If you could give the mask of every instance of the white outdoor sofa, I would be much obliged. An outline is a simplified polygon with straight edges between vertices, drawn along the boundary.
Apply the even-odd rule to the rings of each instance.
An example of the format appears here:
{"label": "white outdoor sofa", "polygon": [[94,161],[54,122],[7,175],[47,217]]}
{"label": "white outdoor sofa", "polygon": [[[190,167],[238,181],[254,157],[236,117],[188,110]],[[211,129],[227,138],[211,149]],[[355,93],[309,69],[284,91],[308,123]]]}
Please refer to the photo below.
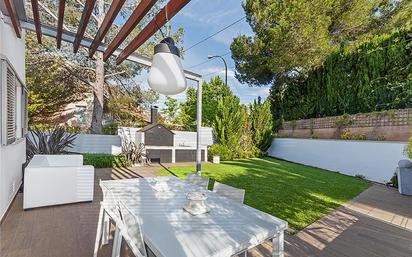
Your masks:
{"label": "white outdoor sofa", "polygon": [[24,181],[23,209],[28,209],[38,207],[80,202],[93,201],[94,185],[94,167],[89,165],[83,166],[83,155],[35,155],[25,170]]}

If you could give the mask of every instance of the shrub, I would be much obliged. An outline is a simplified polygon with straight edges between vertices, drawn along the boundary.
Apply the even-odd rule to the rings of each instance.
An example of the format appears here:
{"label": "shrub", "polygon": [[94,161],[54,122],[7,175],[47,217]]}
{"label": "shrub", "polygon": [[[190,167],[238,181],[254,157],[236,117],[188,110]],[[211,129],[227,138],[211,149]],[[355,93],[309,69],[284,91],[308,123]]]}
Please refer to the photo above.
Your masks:
{"label": "shrub", "polygon": [[398,179],[396,171],[392,177],[390,183],[391,181],[392,186],[398,188]]}
{"label": "shrub", "polygon": [[233,160],[234,156],[234,153],[235,149],[229,149],[229,147],[224,145],[219,144],[215,144],[210,147],[209,147],[208,151],[209,159],[212,159],[214,155],[215,156],[220,156],[220,159],[223,160]]}
{"label": "shrub", "polygon": [[[353,114],[361,112],[381,111],[387,109],[400,109],[410,107],[411,91],[411,75],[412,70],[411,59],[412,55],[411,46],[412,33],[410,29],[403,31],[398,31],[390,35],[381,35],[363,44],[351,44],[347,47],[343,46],[328,56],[322,64],[293,76],[288,72],[274,79],[269,98],[272,102],[272,111],[274,115],[274,120],[281,119],[289,120],[336,116],[344,113]],[[394,117],[394,111],[386,111],[389,118]]]}
{"label": "shrub", "polygon": [[367,136],[364,134],[359,134],[353,133],[349,130],[345,130],[340,134],[340,138],[344,140],[367,140]]}
{"label": "shrub", "polygon": [[[251,133],[253,141],[252,144],[259,148],[261,152],[266,152],[272,144],[273,138],[272,131],[273,127],[273,123],[272,119],[273,117],[271,111],[271,106],[269,101],[261,102],[261,98],[259,96],[256,102],[255,99],[254,103],[249,105],[249,115],[247,115],[250,120],[251,125],[250,132],[248,131],[245,133]],[[255,150],[253,147],[248,149],[249,152],[253,154]]]}
{"label": "shrub", "polygon": [[133,142],[124,142],[122,145],[122,151],[128,163],[135,164],[145,164],[144,161],[148,159],[145,157],[147,157],[145,149],[145,145],[141,142],[138,146]]}
{"label": "shrub", "polygon": [[62,154],[67,153],[68,150],[73,147],[74,141],[78,135],[76,134],[66,133],[64,127],[57,126],[46,130],[44,130],[41,128],[34,128],[30,131],[26,141],[26,151],[27,161],[30,161],[34,155],[39,154],[52,154],[50,155],[58,154]]}
{"label": "shrub", "polygon": [[384,135],[378,135],[376,139],[378,141],[385,141],[386,139]]}
{"label": "shrub", "polygon": [[250,149],[239,149],[239,154],[238,158],[243,159],[245,159],[257,157],[262,157],[264,156],[266,152],[264,152],[260,149],[257,147],[253,145]]}
{"label": "shrub", "polygon": [[340,137],[341,139],[346,140],[350,140],[352,139],[352,135],[350,131],[349,130],[345,130],[341,133]]}
{"label": "shrub", "polygon": [[84,161],[84,165],[91,165],[95,167],[96,168],[110,168],[121,167],[125,167],[129,166],[129,164],[124,155],[99,154],[86,153],[88,154],[83,154]]}
{"label": "shrub", "polygon": [[411,138],[410,136],[409,141],[405,148],[405,155],[409,157],[411,160],[412,158],[412,136]]}
{"label": "shrub", "polygon": [[118,124],[114,123],[112,123],[110,124],[104,125],[102,129],[103,134],[108,135],[117,135],[118,131]]}
{"label": "shrub", "polygon": [[364,134],[354,134],[354,138],[352,139],[357,140],[367,140],[367,136]]}
{"label": "shrub", "polygon": [[350,115],[345,113],[345,114],[341,115],[343,116],[337,117],[337,118],[335,122],[335,126],[338,128],[340,128],[351,125],[352,123],[352,121]]}
{"label": "shrub", "polygon": [[78,134],[82,132],[80,127],[76,126],[71,126],[63,125],[65,126],[59,125],[47,124],[41,123],[37,124],[37,122],[35,126],[30,126],[30,129],[33,130],[44,132],[49,132],[56,129],[56,128],[60,128],[64,130],[67,133]]}

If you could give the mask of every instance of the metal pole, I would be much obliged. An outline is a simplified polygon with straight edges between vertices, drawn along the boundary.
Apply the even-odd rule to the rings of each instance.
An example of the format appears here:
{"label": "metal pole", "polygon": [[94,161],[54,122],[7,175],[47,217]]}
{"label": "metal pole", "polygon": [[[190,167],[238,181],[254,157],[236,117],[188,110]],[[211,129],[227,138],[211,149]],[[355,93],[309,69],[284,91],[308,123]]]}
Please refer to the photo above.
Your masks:
{"label": "metal pole", "polygon": [[226,61],[222,56],[218,55],[208,55],[208,59],[219,58],[223,61],[225,68],[225,84],[228,85],[227,83],[228,75],[227,76],[228,70]]}
{"label": "metal pole", "polygon": [[196,160],[196,175],[201,175],[201,148],[201,137],[202,117],[202,81],[200,78],[198,81],[197,100],[197,141]]}
{"label": "metal pole", "polygon": [[225,84],[228,85],[227,83],[228,75],[227,76],[228,71],[227,64],[225,60],[222,56],[216,56],[222,59],[224,63],[225,67]]}

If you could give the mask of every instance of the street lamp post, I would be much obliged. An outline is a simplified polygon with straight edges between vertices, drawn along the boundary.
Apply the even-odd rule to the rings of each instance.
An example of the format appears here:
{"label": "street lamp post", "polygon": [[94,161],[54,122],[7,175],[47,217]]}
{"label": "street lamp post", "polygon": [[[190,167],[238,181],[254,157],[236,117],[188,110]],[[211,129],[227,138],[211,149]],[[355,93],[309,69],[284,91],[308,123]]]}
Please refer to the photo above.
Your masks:
{"label": "street lamp post", "polygon": [[227,64],[225,60],[222,56],[216,55],[208,55],[208,59],[220,58],[224,63],[225,67],[225,83],[227,86],[227,74],[228,70],[227,68]]}

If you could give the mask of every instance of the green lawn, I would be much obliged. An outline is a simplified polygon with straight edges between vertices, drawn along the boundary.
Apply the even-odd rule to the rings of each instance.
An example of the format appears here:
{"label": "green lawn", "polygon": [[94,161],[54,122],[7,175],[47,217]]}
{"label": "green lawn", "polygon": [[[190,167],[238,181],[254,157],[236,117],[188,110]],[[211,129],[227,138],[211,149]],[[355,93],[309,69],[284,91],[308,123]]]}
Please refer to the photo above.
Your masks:
{"label": "green lawn", "polygon": [[[301,230],[323,216],[343,203],[351,199],[369,187],[370,183],[360,179],[316,168],[275,159],[269,158],[254,158],[256,159],[241,160],[224,162],[220,164],[206,164],[202,166],[202,175],[209,176],[213,184],[214,180],[239,188],[246,189],[245,203],[250,206],[271,214],[287,221],[292,229],[297,230]],[[160,175],[171,175],[171,172],[182,178],[186,176],[187,173],[194,172],[195,166],[174,166],[168,171],[164,169],[160,171]]]}

